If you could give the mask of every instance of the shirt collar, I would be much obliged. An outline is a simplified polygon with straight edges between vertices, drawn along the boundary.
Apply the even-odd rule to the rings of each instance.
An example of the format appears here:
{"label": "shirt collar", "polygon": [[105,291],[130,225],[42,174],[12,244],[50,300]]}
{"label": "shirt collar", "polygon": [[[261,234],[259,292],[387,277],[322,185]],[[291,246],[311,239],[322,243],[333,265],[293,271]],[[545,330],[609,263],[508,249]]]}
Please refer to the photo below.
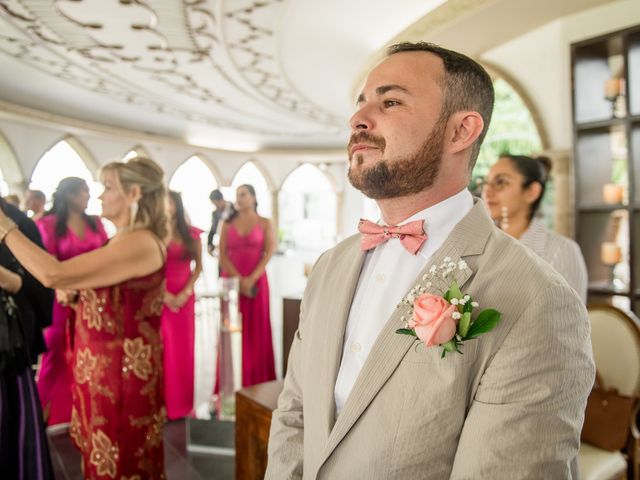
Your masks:
{"label": "shirt collar", "polygon": [[[473,197],[466,187],[459,192],[438,203],[416,213],[398,224],[402,225],[415,220],[425,220],[425,232],[428,237],[439,238],[438,242],[443,241],[451,232],[455,226],[473,207]],[[418,253],[423,253],[427,242],[425,243]],[[383,219],[380,219],[378,223],[384,225]]]}
{"label": "shirt collar", "polygon": [[[403,225],[412,221],[419,220],[426,220],[427,226],[434,230],[438,230],[441,225],[448,224],[451,217],[451,212],[457,207],[465,207],[468,211],[473,205],[473,197],[466,187],[464,189],[440,202],[416,213],[398,224]],[[377,224],[385,225],[384,221],[381,217]],[[425,233],[429,234],[429,230]]]}

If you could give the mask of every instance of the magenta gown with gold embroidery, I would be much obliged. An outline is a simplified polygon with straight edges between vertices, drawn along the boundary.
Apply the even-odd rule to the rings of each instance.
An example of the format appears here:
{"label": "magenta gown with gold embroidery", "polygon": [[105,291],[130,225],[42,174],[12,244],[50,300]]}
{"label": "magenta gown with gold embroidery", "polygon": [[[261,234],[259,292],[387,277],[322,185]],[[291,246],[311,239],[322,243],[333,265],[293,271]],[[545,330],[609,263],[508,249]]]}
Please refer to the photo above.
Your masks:
{"label": "magenta gown with gold embroidery", "polygon": [[[276,379],[270,318],[269,295],[269,286],[265,270],[255,285],[257,294],[253,299],[243,295],[239,295],[239,306],[242,316],[242,386],[248,386]],[[239,234],[232,222],[227,229],[226,250],[228,258],[242,276],[249,276],[261,260],[264,252],[265,234],[259,223],[247,234],[243,236]],[[222,276],[229,276],[223,271]]]}
{"label": "magenta gown with gold embroidery", "polygon": [[[52,425],[69,422],[71,415],[71,385],[72,375],[66,356],[66,323],[73,310],[69,307],[63,306],[54,300],[51,326],[44,330],[44,334],[47,350],[43,355],[37,384],[45,419],[48,425]],[[63,237],[58,237],[55,232],[57,219],[57,215],[45,215],[37,223],[45,248],[59,260],[66,260],[103,246],[108,238],[101,221],[98,217],[94,217],[96,224],[96,232],[86,223],[84,238],[79,238],[70,228]]]}
{"label": "magenta gown with gold embroidery", "polygon": [[114,286],[80,291],[72,342],[73,352],[73,402],[70,434],[83,455],[84,477],[94,479],[120,479],[125,478],[164,479],[163,441],[163,427],[166,416],[164,405],[160,325],[163,302],[165,272],[164,268],[144,277],[127,281]]}

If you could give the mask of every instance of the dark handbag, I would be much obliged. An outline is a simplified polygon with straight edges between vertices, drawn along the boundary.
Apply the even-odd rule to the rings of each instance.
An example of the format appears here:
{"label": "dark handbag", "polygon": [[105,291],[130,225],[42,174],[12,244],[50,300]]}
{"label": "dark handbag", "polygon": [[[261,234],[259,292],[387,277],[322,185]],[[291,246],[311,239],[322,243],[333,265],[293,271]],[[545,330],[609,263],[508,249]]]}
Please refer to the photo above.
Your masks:
{"label": "dark handbag", "polygon": [[638,402],[638,395],[630,396],[620,395],[616,389],[604,389],[604,388],[597,372],[594,386],[588,398],[585,413],[585,418],[580,440],[608,451],[618,451],[624,449],[627,443],[630,432],[630,426],[635,407]]}
{"label": "dark handbag", "polygon": [[18,372],[30,364],[28,347],[25,340],[25,335],[16,304],[12,296],[0,289],[0,372],[8,372],[6,371]]}

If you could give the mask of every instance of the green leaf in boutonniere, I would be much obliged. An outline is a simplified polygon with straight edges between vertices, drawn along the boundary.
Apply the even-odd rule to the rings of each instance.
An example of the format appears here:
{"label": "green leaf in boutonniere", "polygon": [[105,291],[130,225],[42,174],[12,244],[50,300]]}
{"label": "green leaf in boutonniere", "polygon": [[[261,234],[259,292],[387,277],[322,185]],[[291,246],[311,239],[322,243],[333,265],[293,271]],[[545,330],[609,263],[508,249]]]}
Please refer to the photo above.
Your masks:
{"label": "green leaf in boutonniere", "polygon": [[466,337],[470,327],[471,323],[471,314],[470,312],[467,312],[463,313],[458,325],[457,331],[462,338]]}
{"label": "green leaf in boutonniere", "polygon": [[482,311],[471,325],[467,333],[464,337],[464,339],[471,339],[476,337],[493,329],[497,325],[501,318],[501,313],[494,309],[487,309]]}
{"label": "green leaf in boutonniere", "polygon": [[415,331],[413,329],[407,328],[399,328],[401,329],[397,329],[395,333],[397,334],[401,334],[410,335],[415,337],[416,335]]}
{"label": "green leaf in boutonniere", "polygon": [[463,299],[463,295],[456,281],[454,280],[451,285],[449,289],[445,295],[445,299],[450,302],[453,298],[459,299]]}

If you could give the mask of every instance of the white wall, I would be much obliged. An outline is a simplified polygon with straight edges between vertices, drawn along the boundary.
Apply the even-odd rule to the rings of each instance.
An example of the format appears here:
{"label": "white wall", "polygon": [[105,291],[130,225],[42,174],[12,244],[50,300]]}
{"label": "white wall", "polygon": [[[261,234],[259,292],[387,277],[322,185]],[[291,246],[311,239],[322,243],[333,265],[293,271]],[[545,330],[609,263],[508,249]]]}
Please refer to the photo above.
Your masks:
{"label": "white wall", "polygon": [[572,148],[571,113],[570,56],[570,45],[576,42],[640,24],[640,0],[622,0],[557,20],[484,53],[480,59],[504,71],[519,84],[531,101],[538,112],[549,140],[549,148],[553,150],[568,150]]}

